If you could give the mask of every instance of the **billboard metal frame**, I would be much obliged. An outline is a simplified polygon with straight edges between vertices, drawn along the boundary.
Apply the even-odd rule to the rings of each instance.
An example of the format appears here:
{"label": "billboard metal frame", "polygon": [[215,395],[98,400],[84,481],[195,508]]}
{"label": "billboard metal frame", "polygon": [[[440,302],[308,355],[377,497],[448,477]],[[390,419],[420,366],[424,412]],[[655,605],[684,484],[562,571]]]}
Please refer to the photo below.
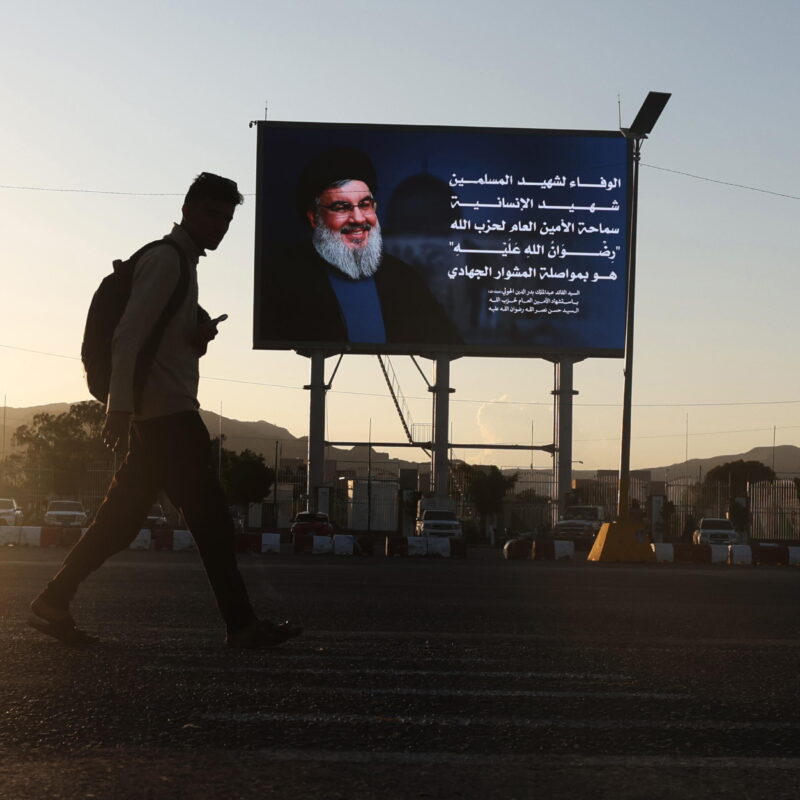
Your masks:
{"label": "billboard metal frame", "polygon": [[[454,390],[449,385],[450,361],[463,356],[483,357],[538,358],[555,363],[554,444],[530,448],[550,451],[554,456],[561,504],[571,479],[571,443],[573,384],[572,365],[587,358],[623,358],[630,343],[631,260],[635,258],[635,186],[634,141],[622,131],[489,128],[270,121],[256,122],[258,132],[257,161],[253,343],[254,349],[293,350],[310,359],[311,379],[306,387],[310,392],[310,411],[308,468],[309,508],[317,508],[317,492],[322,487],[325,440],[325,395],[330,386],[324,379],[325,358],[348,353],[372,355],[416,355],[434,360],[436,372],[435,385],[430,389],[434,394],[434,431],[433,452],[434,484],[437,495],[447,494],[449,396]],[[321,341],[296,343],[259,339],[259,325],[263,253],[263,204],[267,187],[264,167],[267,143],[263,134],[264,126],[291,126],[311,128],[420,130],[489,132],[517,135],[536,135],[622,138],[626,143],[625,220],[628,244],[633,239],[633,248],[626,248],[624,293],[626,298],[625,343],[622,348],[611,350],[563,347],[534,348],[516,347],[497,348],[471,345],[422,346],[346,344]]]}

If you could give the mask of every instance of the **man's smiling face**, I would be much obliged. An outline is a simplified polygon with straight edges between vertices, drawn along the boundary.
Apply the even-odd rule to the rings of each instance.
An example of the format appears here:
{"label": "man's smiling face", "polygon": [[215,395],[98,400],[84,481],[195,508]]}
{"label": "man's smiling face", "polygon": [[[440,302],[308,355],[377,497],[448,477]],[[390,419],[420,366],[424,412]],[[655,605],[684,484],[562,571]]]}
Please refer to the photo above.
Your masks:
{"label": "man's smiling face", "polygon": [[321,194],[318,201],[316,214],[309,210],[308,217],[310,224],[315,228],[321,223],[340,239],[343,244],[351,250],[361,250],[368,245],[371,232],[378,224],[374,199],[368,185],[361,181],[353,180],[339,187],[330,187]]}

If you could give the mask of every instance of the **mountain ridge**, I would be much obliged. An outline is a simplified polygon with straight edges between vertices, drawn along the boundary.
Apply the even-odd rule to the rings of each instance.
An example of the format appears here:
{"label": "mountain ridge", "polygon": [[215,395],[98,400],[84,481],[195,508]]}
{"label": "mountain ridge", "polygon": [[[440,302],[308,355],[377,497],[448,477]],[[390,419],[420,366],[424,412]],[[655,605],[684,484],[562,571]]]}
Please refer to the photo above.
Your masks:
{"label": "mountain ridge", "polygon": [[[225,417],[211,411],[201,409],[200,414],[212,437],[216,437],[221,430],[226,448],[239,452],[246,449],[263,455],[268,465],[273,465],[276,459],[307,459],[308,436],[296,437],[287,429],[265,420],[245,421]],[[772,467],[780,477],[800,477],[800,448],[794,445],[757,446],[746,452],[691,459],[687,461],[635,471],[650,471],[652,480],[661,481],[682,476],[702,477],[712,468],[731,461],[744,460],[756,460]],[[13,433],[19,425],[30,424],[37,413],[59,414],[67,412],[72,404],[64,402],[17,408],[8,406],[4,408],[3,453],[12,453],[15,449],[11,443]],[[326,459],[364,463],[370,458],[366,444],[348,448],[326,447]],[[373,448],[371,458],[377,464],[395,464],[410,468],[428,464],[427,460],[414,461],[396,458]],[[595,477],[596,470],[575,470],[572,477],[579,478]],[[549,472],[545,469],[535,472]]]}

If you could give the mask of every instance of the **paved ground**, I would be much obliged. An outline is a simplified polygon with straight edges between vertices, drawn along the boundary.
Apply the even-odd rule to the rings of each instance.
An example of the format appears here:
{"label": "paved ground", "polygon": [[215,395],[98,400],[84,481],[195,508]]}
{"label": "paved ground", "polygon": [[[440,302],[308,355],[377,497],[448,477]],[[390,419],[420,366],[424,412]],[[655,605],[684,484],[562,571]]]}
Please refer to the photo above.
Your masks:
{"label": "paved ground", "polygon": [[466,560],[391,558],[354,559],[290,555],[242,557],[241,564],[259,608],[303,620],[306,634],[278,651],[241,653],[227,650],[198,558],[192,553],[127,552],[119,555],[87,582],[74,609],[82,624],[104,636],[92,649],[69,649],[25,627],[26,604],[60,562],[65,551],[2,547],[0,553],[0,754],[0,798],[10,798],[444,798],[797,798],[800,794],[800,614],[800,569],[788,568],[505,562],[498,551],[472,551]]}

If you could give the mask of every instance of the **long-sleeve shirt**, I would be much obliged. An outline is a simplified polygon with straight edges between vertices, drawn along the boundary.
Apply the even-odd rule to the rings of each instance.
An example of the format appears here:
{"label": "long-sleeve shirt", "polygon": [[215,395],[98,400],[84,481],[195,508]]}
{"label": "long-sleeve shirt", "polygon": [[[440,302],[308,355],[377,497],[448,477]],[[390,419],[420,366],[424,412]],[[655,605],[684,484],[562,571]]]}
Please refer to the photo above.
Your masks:
{"label": "long-sleeve shirt", "polygon": [[[189,269],[189,282],[186,296],[166,326],[145,382],[135,419],[144,420],[198,408],[199,353],[192,341],[198,322],[198,289],[196,268],[200,257],[205,255],[181,226],[175,225],[171,233],[164,237],[175,241],[184,253]],[[138,353],[155,325],[179,281],[180,273],[180,257],[173,246],[167,244],[151,248],[138,261],[134,271],[130,298],[112,339],[112,370],[107,410],[134,412],[134,370]]]}

